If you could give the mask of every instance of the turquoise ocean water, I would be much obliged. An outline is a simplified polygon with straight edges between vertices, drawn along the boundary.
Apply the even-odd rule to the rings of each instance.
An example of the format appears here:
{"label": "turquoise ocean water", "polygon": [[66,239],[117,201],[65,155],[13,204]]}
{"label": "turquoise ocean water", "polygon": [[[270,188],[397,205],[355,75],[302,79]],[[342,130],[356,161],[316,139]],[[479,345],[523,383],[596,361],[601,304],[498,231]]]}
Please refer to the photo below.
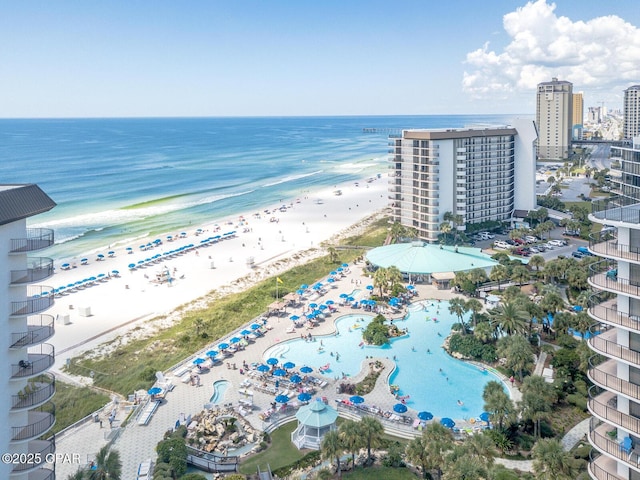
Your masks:
{"label": "turquoise ocean water", "polygon": [[47,255],[60,258],[132,242],[135,238],[175,231],[224,217],[272,205],[282,199],[291,199],[303,193],[386,172],[388,135],[404,128],[454,128],[508,124],[514,116],[489,115],[451,116],[284,117],[115,119],[0,119],[0,183],[36,183],[59,205],[51,211],[33,218],[30,225],[55,228],[56,245]]}

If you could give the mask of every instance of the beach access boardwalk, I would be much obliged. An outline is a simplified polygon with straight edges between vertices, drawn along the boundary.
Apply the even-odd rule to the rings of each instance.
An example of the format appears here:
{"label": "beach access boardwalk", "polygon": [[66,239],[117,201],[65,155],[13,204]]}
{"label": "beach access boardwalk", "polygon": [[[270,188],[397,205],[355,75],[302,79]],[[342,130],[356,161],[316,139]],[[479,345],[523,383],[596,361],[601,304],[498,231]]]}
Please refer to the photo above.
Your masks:
{"label": "beach access boardwalk", "polygon": [[[264,335],[233,355],[230,359],[218,363],[209,370],[200,373],[200,387],[183,381],[184,376],[173,376],[191,369],[193,359],[204,354],[209,348],[202,350],[165,374],[175,387],[165,393],[162,402],[156,406],[149,407],[145,398],[129,419],[126,426],[121,426],[132,408],[129,402],[115,402],[103,410],[99,415],[100,422],[92,418],[61,434],[56,440],[57,453],[80,454],[82,465],[61,463],[56,466],[57,477],[64,478],[74,473],[79,466],[86,466],[102,446],[110,442],[120,454],[123,465],[123,479],[135,478],[138,466],[143,461],[156,458],[155,448],[166,432],[172,430],[178,420],[185,424],[185,420],[211,405],[215,392],[214,383],[223,380],[230,382],[221,398],[215,402],[219,405],[232,405],[236,408],[247,403],[247,379],[253,380],[252,376],[240,373],[240,368],[243,364],[262,363],[264,353],[269,347],[294,336],[286,331],[292,326],[288,315],[303,312],[293,307],[284,317],[269,317],[267,321],[270,329],[264,329]],[[251,388],[253,409],[245,411],[245,418],[258,430],[271,431],[277,426],[294,419],[295,410],[272,416],[267,422],[259,418],[270,406],[274,399],[273,393]],[[365,396],[367,404],[375,405],[384,410],[390,410],[397,401],[389,391],[387,377],[391,373],[393,361],[381,359],[385,365],[385,375],[381,375],[374,390]],[[336,288],[325,295],[325,299],[337,297],[340,292],[353,290],[356,281],[366,284],[370,281],[361,275],[362,265],[353,265],[348,273],[336,283]],[[314,376],[322,380],[325,387],[317,389],[314,396],[323,398],[333,407],[347,395],[336,393],[336,385],[340,380],[332,376],[313,372]],[[345,314],[354,312],[348,307],[338,307],[338,311],[311,330],[297,329],[295,334],[311,333],[314,337],[331,334],[335,331],[334,320]],[[417,299],[435,299],[448,300],[454,296],[449,290],[438,290],[431,286],[419,285]],[[385,427],[398,436],[418,435],[419,431],[410,425],[384,421]],[[510,386],[507,378],[502,380],[515,402],[520,398],[518,390]],[[365,368],[350,380],[355,383],[367,374]],[[342,416],[351,418],[355,413],[347,409],[339,408]],[[107,419],[115,408],[115,418],[111,428]],[[234,364],[238,365],[236,369],[228,368]]]}

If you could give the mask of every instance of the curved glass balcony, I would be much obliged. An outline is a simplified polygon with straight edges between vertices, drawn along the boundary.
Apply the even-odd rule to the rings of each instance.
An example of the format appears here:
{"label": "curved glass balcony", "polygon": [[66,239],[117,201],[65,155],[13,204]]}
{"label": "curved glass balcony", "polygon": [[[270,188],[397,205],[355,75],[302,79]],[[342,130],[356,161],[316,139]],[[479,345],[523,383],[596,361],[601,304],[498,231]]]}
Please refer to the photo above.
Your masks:
{"label": "curved glass balcony", "polygon": [[53,275],[54,273],[54,261],[50,258],[41,257],[37,258],[28,258],[27,262],[30,267],[23,270],[11,270],[11,285],[18,285],[37,282],[41,281]]}
{"label": "curved glass balcony", "polygon": [[640,401],[640,386],[620,378],[616,376],[617,368],[617,360],[608,360],[596,366],[589,361],[590,366],[587,373],[590,380],[595,384],[604,389],[615,392],[632,399],[636,401]]}
{"label": "curved glass balcony", "polygon": [[54,327],[54,316],[43,314],[29,317],[27,327],[27,331],[12,333],[11,344],[10,348],[22,348],[36,345],[41,343],[53,336],[55,330]]}
{"label": "curved glass balcony", "polygon": [[590,461],[588,464],[588,472],[591,478],[595,480],[625,480],[624,478],[611,473],[617,469],[617,465],[616,461],[608,457],[608,456],[597,453],[597,450],[592,450],[590,457]]}
{"label": "curved glass balcony", "polygon": [[21,410],[35,408],[47,402],[55,393],[55,376],[50,373],[45,373],[31,380],[23,390],[17,394],[11,396],[11,409],[16,411]]}
{"label": "curved glass balcony", "polygon": [[33,461],[32,463],[21,464],[14,466],[12,473],[25,472],[29,470],[34,470],[40,468],[41,465],[45,464],[47,455],[54,453],[56,449],[54,436],[49,440],[34,440],[29,442],[28,447],[28,453]]}
{"label": "curved glass balcony", "polygon": [[55,423],[55,407],[52,403],[48,403],[39,410],[32,410],[28,412],[28,423],[22,426],[12,427],[12,432],[11,441],[16,442],[34,439],[42,435],[51,429]]}
{"label": "curved glass balcony", "polygon": [[53,287],[36,285],[29,285],[27,288],[27,300],[11,302],[11,316],[25,316],[39,313],[49,308],[53,305],[54,301]]}
{"label": "curved glass balcony", "polygon": [[26,237],[18,239],[11,239],[10,253],[25,253],[40,250],[52,246],[54,243],[54,231],[46,228],[26,228]]}
{"label": "curved glass balcony", "polygon": [[598,289],[607,291],[618,294],[622,294],[640,298],[640,283],[636,280],[631,281],[627,278],[623,278],[618,275],[617,262],[608,260],[605,260],[594,263],[589,266],[590,274],[588,278],[588,283]]}
{"label": "curved glass balcony", "polygon": [[25,359],[21,360],[17,363],[11,365],[12,373],[11,378],[13,379],[33,377],[48,370],[54,363],[55,357],[55,350],[53,345],[45,343],[29,350]]}
{"label": "curved glass balcony", "polygon": [[588,439],[592,446],[602,453],[618,461],[623,463],[628,467],[640,473],[638,462],[638,452],[634,449],[629,453],[621,449],[619,442],[616,438],[612,438],[610,434],[614,428],[610,425],[603,423],[598,418],[592,418],[590,424],[590,429]]}
{"label": "curved glass balcony", "polygon": [[636,316],[632,316],[622,313],[617,310],[617,299],[611,299],[588,308],[588,312],[590,316],[599,322],[633,331],[640,332],[640,317]]}
{"label": "curved glass balcony", "polygon": [[590,412],[595,416],[608,423],[625,430],[637,436],[640,436],[640,419],[624,413],[617,410],[617,398],[615,394],[609,391],[603,390],[596,386],[592,386],[589,390],[589,398],[587,405]]}
{"label": "curved glass balcony", "polygon": [[629,197],[617,196],[591,202],[592,212],[590,216],[600,223],[609,223],[606,221],[626,223],[636,225],[640,223],[640,203]]}
{"label": "curved glass balcony", "polygon": [[636,366],[640,365],[640,353],[618,344],[616,338],[616,327],[594,325],[589,329],[591,336],[587,341],[592,350],[607,357],[617,359]]}

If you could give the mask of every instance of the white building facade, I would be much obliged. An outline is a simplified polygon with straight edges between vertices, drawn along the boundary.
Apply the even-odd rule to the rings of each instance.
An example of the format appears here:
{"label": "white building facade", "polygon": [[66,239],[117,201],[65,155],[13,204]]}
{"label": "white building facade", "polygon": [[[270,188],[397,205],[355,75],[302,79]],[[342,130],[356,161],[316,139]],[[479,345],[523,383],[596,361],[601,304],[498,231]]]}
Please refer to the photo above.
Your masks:
{"label": "white building facade", "polygon": [[640,135],[640,85],[635,85],[628,88],[624,91],[623,120],[623,138],[630,139]]}
{"label": "white building facade", "polygon": [[553,78],[551,82],[545,82],[538,84],[536,102],[536,124],[538,128],[538,139],[537,158],[544,160],[556,160],[568,158],[571,151],[571,144],[573,125],[573,87],[572,83]]}
{"label": "white building facade", "polygon": [[15,480],[55,480],[55,472],[45,464],[55,451],[55,440],[46,434],[55,423],[55,408],[51,400],[55,392],[55,377],[48,371],[54,364],[54,347],[46,342],[54,333],[54,317],[42,313],[53,305],[53,288],[35,284],[53,275],[53,259],[33,255],[38,251],[54,244],[53,231],[46,229],[31,229],[26,226],[27,218],[48,211],[56,204],[36,185],[0,185],[0,321],[5,332],[0,338],[0,354],[4,359],[0,367],[4,373],[0,375],[0,451],[9,455],[11,461],[0,464],[0,478]]}
{"label": "white building facade", "polygon": [[489,220],[510,221],[515,209],[532,210],[536,207],[535,184],[535,128],[532,121],[523,120],[515,127],[461,130],[405,130],[400,137],[390,137],[389,177],[389,193],[393,220],[417,231],[420,238],[430,243],[437,242],[445,212],[461,216],[464,223],[478,223]]}

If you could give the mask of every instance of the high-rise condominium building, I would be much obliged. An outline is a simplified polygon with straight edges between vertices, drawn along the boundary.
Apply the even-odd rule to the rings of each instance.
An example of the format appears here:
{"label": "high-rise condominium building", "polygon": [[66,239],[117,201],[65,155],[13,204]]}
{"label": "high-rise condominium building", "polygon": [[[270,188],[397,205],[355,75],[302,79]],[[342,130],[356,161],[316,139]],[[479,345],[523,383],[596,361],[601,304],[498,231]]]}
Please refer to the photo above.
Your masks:
{"label": "high-rise condominium building", "polygon": [[53,231],[46,229],[33,229],[26,226],[27,218],[48,211],[56,204],[36,185],[0,185],[0,319],[4,332],[0,337],[0,358],[4,359],[0,364],[4,372],[0,377],[0,452],[8,454],[11,461],[0,464],[0,478],[6,479],[43,480],[55,479],[55,473],[45,465],[55,450],[54,438],[45,439],[55,420],[55,411],[51,399],[55,391],[55,380],[53,375],[47,372],[54,363],[54,347],[46,342],[54,333],[54,317],[42,313],[53,304],[53,288],[35,284],[53,275],[53,259],[34,256],[33,253],[53,244]]}
{"label": "high-rise condominium building", "polygon": [[540,83],[537,88],[536,117],[536,123],[538,130],[537,159],[561,159],[568,158],[570,152],[573,122],[573,106],[572,83],[553,78],[551,82]]}
{"label": "high-rise condominium building", "polygon": [[612,158],[621,163],[621,175],[615,197],[593,202],[590,217],[593,221],[611,226],[592,238],[589,249],[603,259],[590,266],[589,284],[599,293],[592,297],[589,314],[597,323],[592,329],[588,345],[597,354],[591,359],[588,374],[594,385],[589,392],[588,408],[593,416],[588,439],[598,453],[593,456],[588,468],[591,478],[602,480],[640,479],[640,189],[640,136],[633,148],[612,147]]}
{"label": "high-rise condominium building", "polygon": [[635,85],[628,88],[624,91],[623,122],[623,138],[630,139],[640,135],[640,85]]}
{"label": "high-rise condominium building", "polygon": [[536,207],[535,186],[535,127],[532,121],[514,121],[517,126],[471,130],[405,130],[400,137],[390,137],[389,180],[390,199],[394,220],[417,231],[420,238],[428,242],[437,242],[445,212],[461,216],[462,223],[478,223],[489,220],[506,221],[511,219],[515,209],[530,210]]}
{"label": "high-rise condominium building", "polygon": [[572,139],[578,140],[582,139],[583,126],[584,118],[584,111],[583,92],[579,92],[577,93],[573,93],[572,98]]}

